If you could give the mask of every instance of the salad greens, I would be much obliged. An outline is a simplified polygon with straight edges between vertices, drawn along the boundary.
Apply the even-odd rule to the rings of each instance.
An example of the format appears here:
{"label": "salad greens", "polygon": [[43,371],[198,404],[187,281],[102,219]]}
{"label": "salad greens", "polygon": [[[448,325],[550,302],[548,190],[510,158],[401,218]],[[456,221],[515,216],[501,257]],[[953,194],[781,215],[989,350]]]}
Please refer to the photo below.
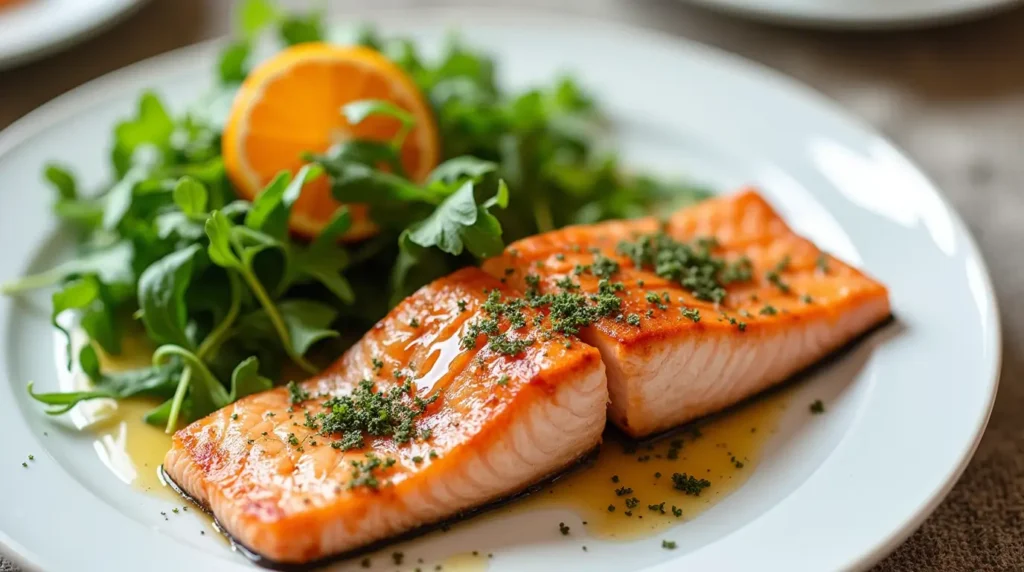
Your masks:
{"label": "salad greens", "polygon": [[[430,280],[500,252],[506,242],[568,224],[644,215],[656,204],[693,202],[706,196],[700,189],[623,171],[614,155],[600,150],[601,117],[594,101],[568,76],[537,89],[511,93],[497,85],[495,61],[452,38],[438,60],[425,60],[408,38],[385,38],[369,27],[358,28],[348,40],[382,51],[413,78],[433,107],[445,159],[422,184],[404,178],[397,154],[414,121],[407,113],[384,101],[357,101],[340,110],[353,124],[380,113],[400,119],[405,126],[391,142],[349,141],[325,152],[306,154],[307,165],[296,174],[280,173],[251,203],[238,200],[225,173],[219,139],[232,94],[251,68],[254,43],[269,30],[284,45],[313,41],[337,41],[343,35],[327,28],[320,13],[288,14],[268,0],[246,0],[237,14],[241,37],[224,49],[216,69],[221,85],[191,111],[173,116],[155,92],[142,94],[135,114],[114,126],[111,183],[95,193],[83,193],[73,174],[56,163],[46,167],[43,178],[56,190],[55,214],[78,231],[79,254],[72,260],[50,270],[0,286],[0,293],[11,295],[53,285],[53,324],[72,339],[61,315],[70,311],[87,338],[76,358],[95,386],[89,391],[37,394],[29,383],[29,393],[56,415],[87,399],[147,396],[164,400],[145,419],[170,430],[246,395],[268,388],[289,365],[314,374],[399,301]],[[353,222],[343,207],[313,241],[299,240],[288,233],[289,212],[306,181],[328,176],[334,196],[342,202],[367,204],[380,233],[356,244],[337,241]],[[132,371],[102,371],[98,351],[118,355],[125,326],[134,318],[156,346],[152,366]]]}

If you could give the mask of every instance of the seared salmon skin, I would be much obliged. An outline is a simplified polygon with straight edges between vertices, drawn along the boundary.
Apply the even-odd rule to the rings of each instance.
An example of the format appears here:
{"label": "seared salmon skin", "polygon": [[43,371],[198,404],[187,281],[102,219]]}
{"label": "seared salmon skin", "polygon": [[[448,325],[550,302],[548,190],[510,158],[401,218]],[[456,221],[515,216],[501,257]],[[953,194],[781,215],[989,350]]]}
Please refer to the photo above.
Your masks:
{"label": "seared salmon skin", "polygon": [[535,296],[574,290],[595,298],[614,291],[622,305],[581,327],[580,338],[599,349],[607,369],[610,398],[609,418],[631,436],[646,436],[730,406],[792,376],[891,316],[886,287],[795,234],[763,198],[749,189],[731,196],[712,199],[672,214],[665,222],[651,218],[568,227],[514,242],[501,256],[488,260],[483,267],[493,275]]}
{"label": "seared salmon skin", "polygon": [[457,515],[458,513],[514,494],[570,466],[600,443],[608,399],[604,366],[596,349],[551,330],[541,336],[543,312],[520,303],[513,291],[479,269],[467,268],[427,285],[398,305],[330,368],[310,380],[246,397],[177,432],[164,463],[165,473],[187,493],[210,510],[226,530],[245,547],[278,563],[305,563],[335,555]]}

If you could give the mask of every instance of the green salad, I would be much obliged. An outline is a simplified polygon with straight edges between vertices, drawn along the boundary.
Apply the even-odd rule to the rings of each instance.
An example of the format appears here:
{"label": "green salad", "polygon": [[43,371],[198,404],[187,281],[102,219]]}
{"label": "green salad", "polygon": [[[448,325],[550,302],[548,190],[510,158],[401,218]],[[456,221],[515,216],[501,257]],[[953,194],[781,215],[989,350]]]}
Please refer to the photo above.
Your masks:
{"label": "green salad", "polygon": [[[163,400],[144,419],[169,431],[250,394],[266,389],[296,366],[310,375],[321,369],[406,296],[430,281],[500,252],[509,241],[570,224],[639,216],[666,202],[678,207],[708,196],[700,188],[625,170],[607,147],[606,127],[596,102],[569,76],[527,91],[508,91],[496,82],[496,61],[451,37],[437,59],[425,59],[411,40],[380,35],[372,27],[347,28],[347,33],[328,28],[321,13],[287,14],[268,0],[247,0],[238,10],[239,39],[227,45],[213,68],[220,86],[182,114],[172,114],[156,93],[143,93],[134,115],[114,125],[110,183],[99,189],[81,190],[73,173],[58,164],[47,165],[43,176],[55,192],[54,213],[77,232],[77,256],[50,270],[0,286],[6,296],[52,286],[52,320],[68,337],[68,348],[94,386],[88,391],[37,393],[30,383],[27,390],[53,414],[62,414],[86,399],[142,396]],[[309,152],[300,172],[279,174],[252,202],[239,200],[225,173],[220,137],[232,96],[253,65],[254,45],[271,39],[282,47],[306,42],[345,41],[377,49],[411,76],[434,111],[443,160],[422,184],[402,177],[397,154],[402,142],[347,141],[324,153]],[[338,201],[366,204],[380,232],[356,244],[338,241],[353,222],[343,207],[312,240],[296,238],[288,230],[289,213],[305,181],[326,176]],[[104,371],[98,352],[118,355],[124,334],[137,321],[155,347],[151,366],[130,371]],[[378,101],[358,101],[338,110],[354,123],[377,113],[403,118],[402,111]],[[89,338],[75,357],[66,323],[72,323]]]}

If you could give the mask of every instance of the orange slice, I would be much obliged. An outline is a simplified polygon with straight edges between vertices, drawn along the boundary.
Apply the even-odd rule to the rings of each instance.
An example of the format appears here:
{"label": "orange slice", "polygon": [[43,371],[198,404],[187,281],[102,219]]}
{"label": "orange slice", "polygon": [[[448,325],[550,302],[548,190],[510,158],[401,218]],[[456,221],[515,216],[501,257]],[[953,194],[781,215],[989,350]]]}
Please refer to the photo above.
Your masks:
{"label": "orange slice", "polygon": [[[304,152],[323,153],[333,145],[352,139],[391,140],[401,127],[400,121],[392,117],[372,116],[355,125],[348,123],[341,108],[352,101],[371,99],[388,101],[410,113],[416,122],[401,148],[400,157],[405,172],[414,181],[422,181],[437,163],[439,152],[436,128],[430,109],[412,79],[378,52],[368,48],[308,43],[286,49],[254,69],[243,84],[233,103],[222,137],[222,150],[227,173],[242,197],[251,200],[283,169],[296,173],[304,163],[301,156]],[[290,227],[294,233],[308,237],[316,236],[340,205],[331,194],[327,177],[321,177],[306,184],[292,211]],[[354,240],[372,235],[376,230],[362,205],[352,205],[353,226],[344,238]]]}

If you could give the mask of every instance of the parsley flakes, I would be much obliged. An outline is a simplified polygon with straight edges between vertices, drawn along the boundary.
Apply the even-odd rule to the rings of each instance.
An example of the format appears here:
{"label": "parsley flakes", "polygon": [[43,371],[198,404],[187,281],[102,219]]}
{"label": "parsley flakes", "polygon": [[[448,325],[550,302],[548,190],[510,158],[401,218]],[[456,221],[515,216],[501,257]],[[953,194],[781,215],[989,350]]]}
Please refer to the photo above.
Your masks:
{"label": "parsley flakes", "polygon": [[696,298],[717,303],[724,300],[726,293],[724,285],[733,282],[749,281],[749,260],[741,260],[731,264],[711,253],[718,245],[714,239],[699,239],[691,244],[678,241],[663,232],[637,237],[634,241],[621,241],[617,249],[619,253],[630,258],[637,268],[651,269],[660,277],[673,281],[688,289]]}
{"label": "parsley flakes", "polygon": [[688,495],[695,496],[699,496],[704,489],[711,486],[710,481],[703,479],[699,479],[691,475],[684,473],[674,473],[672,476],[673,488],[681,491]]}

